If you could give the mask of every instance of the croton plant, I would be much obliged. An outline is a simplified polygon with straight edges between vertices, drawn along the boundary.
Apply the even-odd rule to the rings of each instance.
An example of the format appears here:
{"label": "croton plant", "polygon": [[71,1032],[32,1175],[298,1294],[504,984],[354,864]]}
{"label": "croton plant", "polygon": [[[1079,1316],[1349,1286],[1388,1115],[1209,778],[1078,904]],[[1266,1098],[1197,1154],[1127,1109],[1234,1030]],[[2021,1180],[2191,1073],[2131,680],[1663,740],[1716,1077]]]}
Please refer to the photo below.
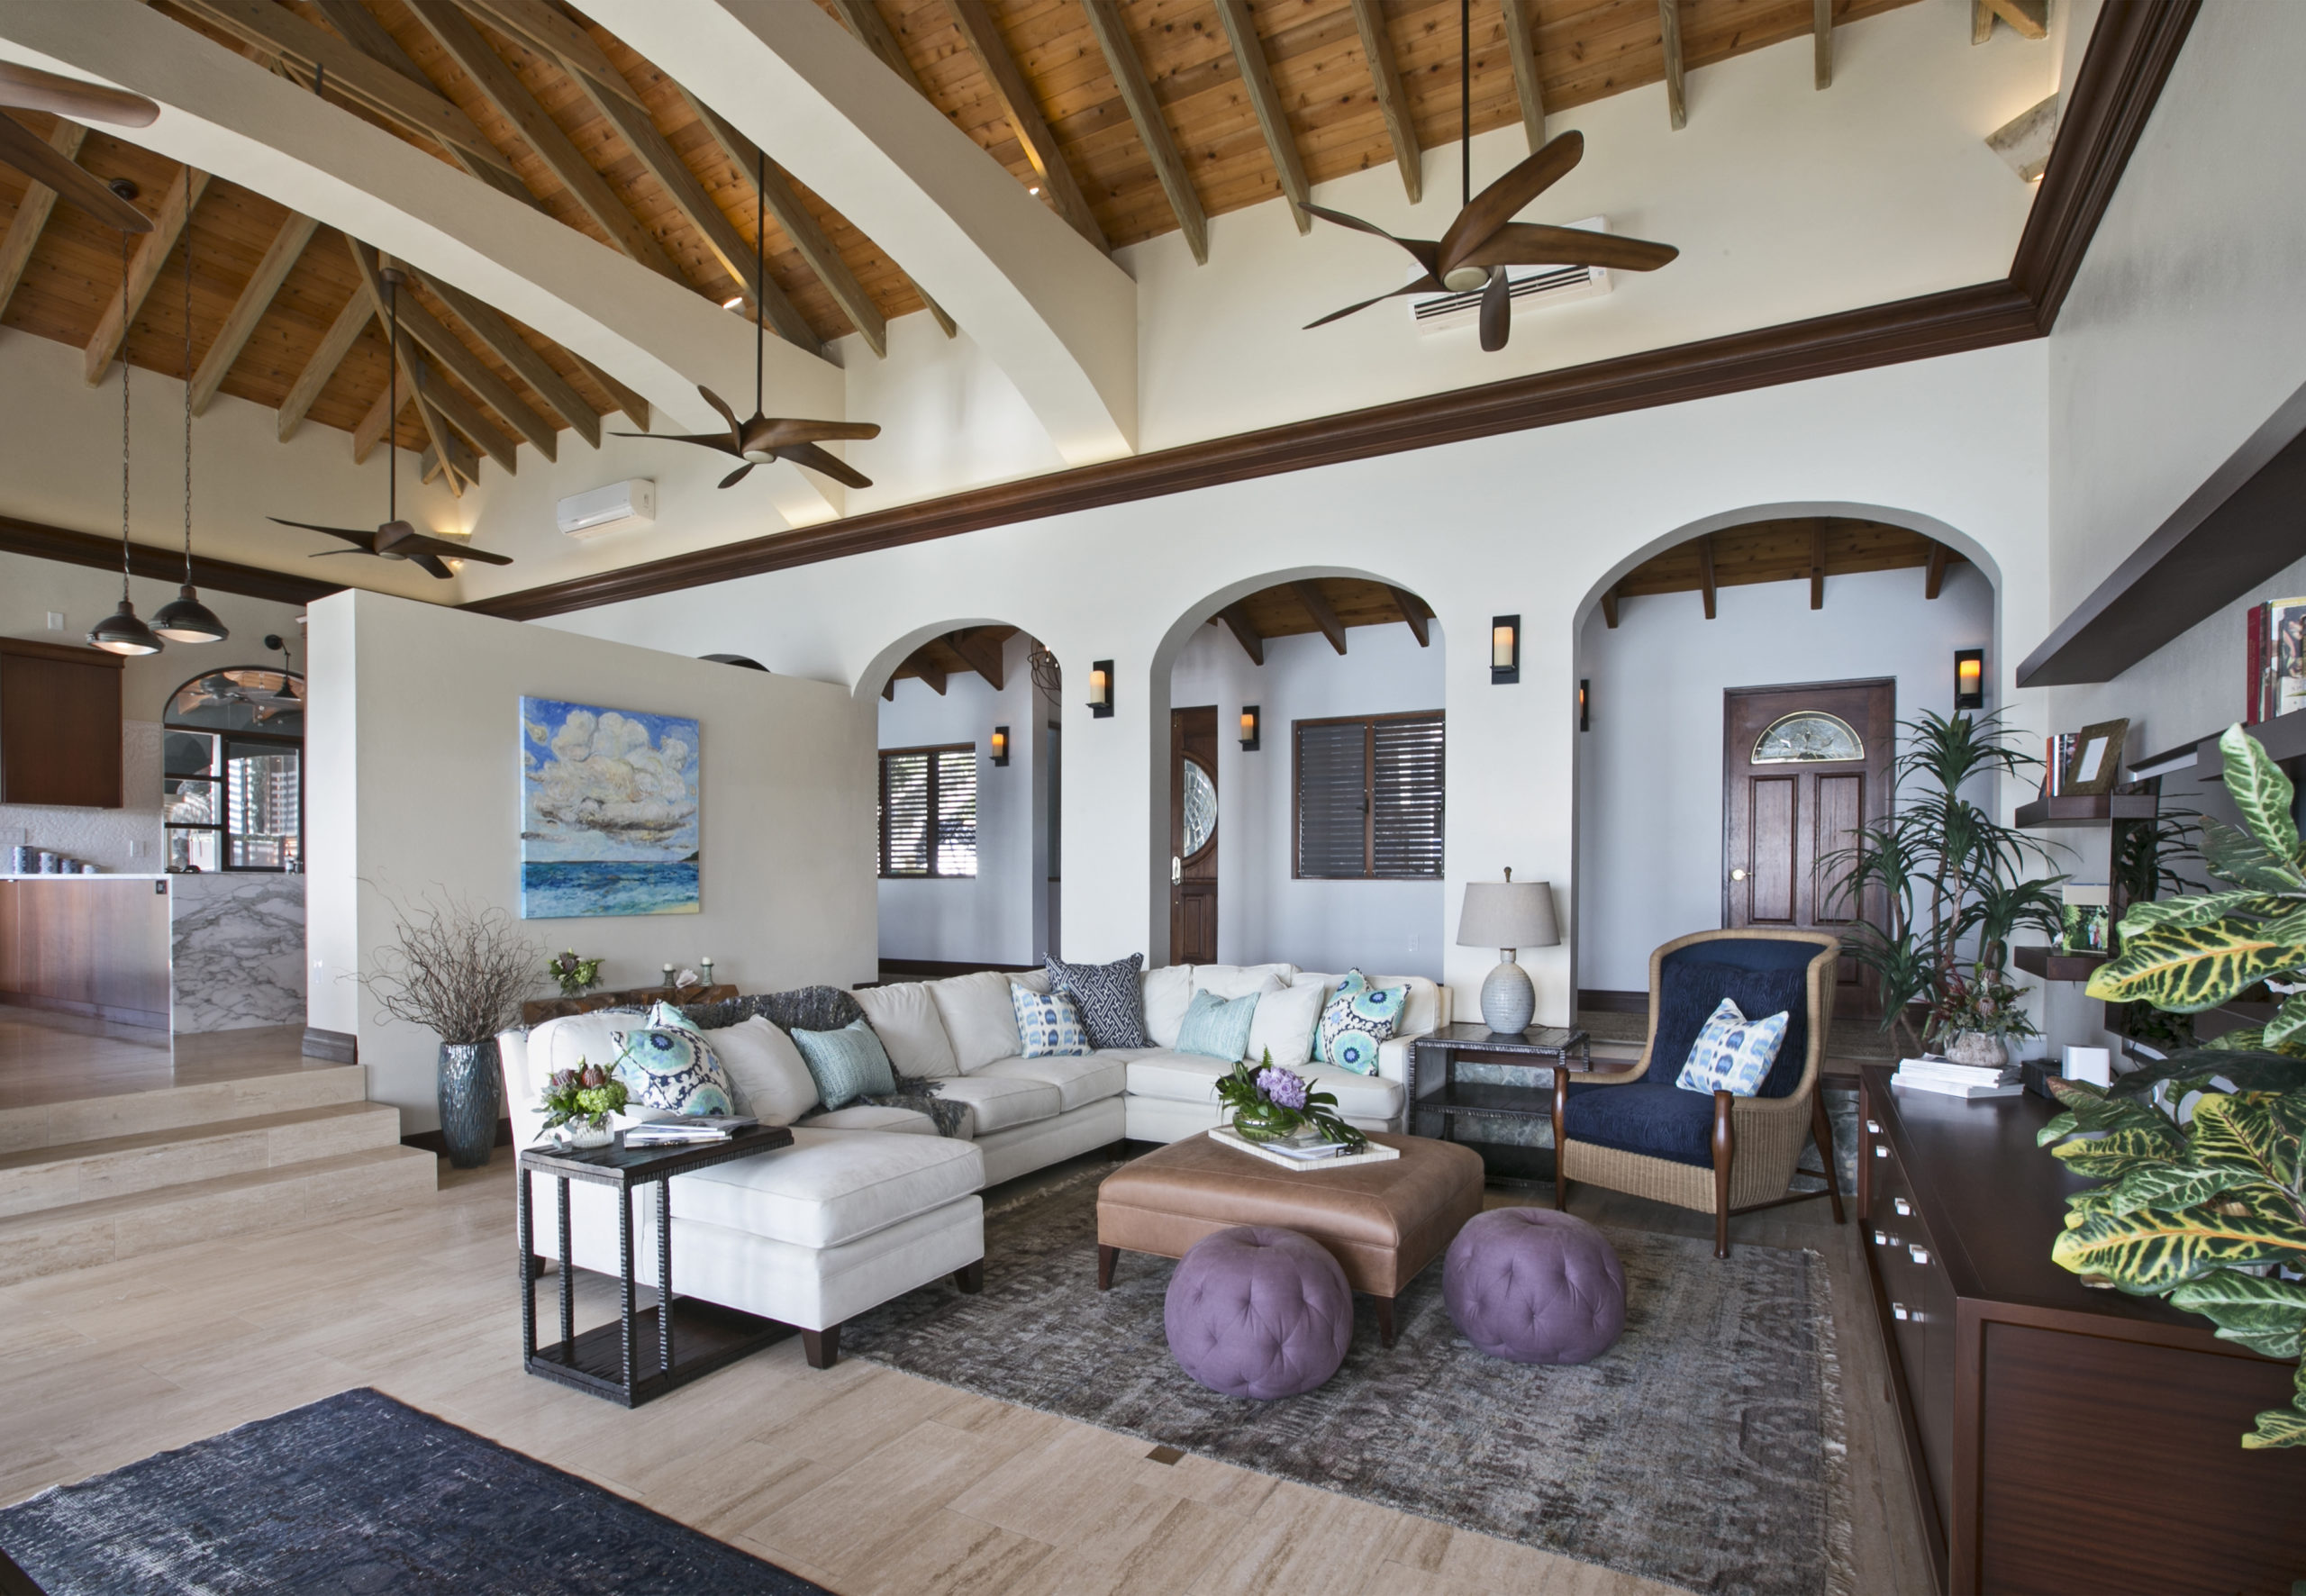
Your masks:
{"label": "croton plant", "polygon": [[[2197,1014],[2264,984],[2282,1000],[2273,1019],[2118,1077],[2111,1090],[2073,1081],[2053,1083],[2065,1109],[2039,1136],[2070,1168],[2106,1183],[2075,1193],[2052,1257],[2089,1283],[2159,1298],[2214,1321],[2218,1335],[2273,1358],[2299,1359],[2306,1332],[2306,850],[2293,816],[2293,784],[2238,724],[2221,735],[2226,785],[2246,829],[2203,820],[2201,849],[2209,872],[2230,890],[2131,904],[2120,925],[2120,954],[2093,975],[2087,994],[2113,1003],[2145,1001],[2169,1013]],[[2306,1446],[2306,1365],[2301,1365],[2292,1405],[2259,1413],[2246,1447]]]}

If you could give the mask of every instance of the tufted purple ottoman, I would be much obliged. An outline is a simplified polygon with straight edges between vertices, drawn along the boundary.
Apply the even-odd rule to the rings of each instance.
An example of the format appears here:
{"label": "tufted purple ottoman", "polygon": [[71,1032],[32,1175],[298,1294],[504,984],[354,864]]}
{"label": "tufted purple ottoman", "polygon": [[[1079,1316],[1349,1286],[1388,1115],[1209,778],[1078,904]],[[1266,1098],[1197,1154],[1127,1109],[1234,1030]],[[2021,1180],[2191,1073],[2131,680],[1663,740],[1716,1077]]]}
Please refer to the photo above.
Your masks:
{"label": "tufted purple ottoman", "polygon": [[1264,1227],[1241,1227],[1218,1231],[1195,1243],[1178,1264],[1167,1292],[1165,1319],[1168,1345],[1182,1368],[1196,1381],[1223,1394],[1263,1401],[1300,1394],[1323,1384],[1340,1366],[1351,1338],[1353,1314],[1351,1290],[1341,1266],[1319,1243],[1291,1230]]}
{"label": "tufted purple ottoman", "polygon": [[1626,1288],[1621,1261],[1604,1238],[1592,1224],[1565,1213],[1530,1206],[1489,1210],[1466,1223],[1445,1256],[1444,1300],[1457,1326],[1474,1346],[1488,1355],[1516,1362],[1569,1365],[1587,1362],[1608,1349],[1623,1331]]}

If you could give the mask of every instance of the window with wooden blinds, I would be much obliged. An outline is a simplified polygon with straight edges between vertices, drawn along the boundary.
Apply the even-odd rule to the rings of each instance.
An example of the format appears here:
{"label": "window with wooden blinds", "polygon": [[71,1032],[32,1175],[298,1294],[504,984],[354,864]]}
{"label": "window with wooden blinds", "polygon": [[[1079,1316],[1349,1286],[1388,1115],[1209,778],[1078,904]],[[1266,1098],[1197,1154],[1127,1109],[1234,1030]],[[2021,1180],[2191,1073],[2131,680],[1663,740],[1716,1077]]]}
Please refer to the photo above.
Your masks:
{"label": "window with wooden blinds", "polygon": [[880,755],[879,808],[880,875],[885,877],[942,878],[976,875],[976,753],[974,744],[939,747],[883,750]]}
{"label": "window with wooden blinds", "polygon": [[1439,712],[1308,721],[1294,722],[1295,876],[1313,879],[1439,879],[1441,873],[1445,794],[1444,720]]}

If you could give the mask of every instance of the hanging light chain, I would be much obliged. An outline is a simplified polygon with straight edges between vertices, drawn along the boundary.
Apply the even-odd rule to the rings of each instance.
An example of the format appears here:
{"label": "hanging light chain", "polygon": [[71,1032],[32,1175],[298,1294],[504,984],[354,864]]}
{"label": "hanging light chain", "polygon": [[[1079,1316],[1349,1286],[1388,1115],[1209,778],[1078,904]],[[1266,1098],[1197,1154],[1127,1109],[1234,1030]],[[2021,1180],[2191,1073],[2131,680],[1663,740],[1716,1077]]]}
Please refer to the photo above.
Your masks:
{"label": "hanging light chain", "polygon": [[192,536],[192,431],[193,412],[192,391],[194,379],[192,305],[193,254],[190,230],[186,228],[185,242],[184,303],[185,356],[184,360],[184,580],[186,587],[193,584],[191,547]]}
{"label": "hanging light chain", "polygon": [[130,364],[125,348],[130,331],[129,280],[130,253],[127,233],[123,232],[121,244],[123,323],[119,358],[122,372],[123,417],[123,600],[124,604],[130,598],[130,479],[131,476],[130,428]]}

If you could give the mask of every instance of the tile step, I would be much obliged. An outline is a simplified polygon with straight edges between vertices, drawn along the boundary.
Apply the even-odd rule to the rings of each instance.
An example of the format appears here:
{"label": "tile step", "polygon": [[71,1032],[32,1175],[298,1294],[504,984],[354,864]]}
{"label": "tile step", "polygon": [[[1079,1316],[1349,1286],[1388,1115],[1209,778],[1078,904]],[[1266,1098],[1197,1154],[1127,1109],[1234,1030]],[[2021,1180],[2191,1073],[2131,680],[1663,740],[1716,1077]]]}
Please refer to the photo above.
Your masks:
{"label": "tile step", "polygon": [[139,1256],[175,1247],[225,1237],[286,1229],[401,1206],[428,1198],[437,1190],[438,1158],[430,1152],[396,1144],[0,1219],[0,1285]]}
{"label": "tile step", "polygon": [[188,1126],[359,1102],[367,1098],[366,1072],[361,1065],[320,1066],[277,1073],[0,1110],[0,1153],[177,1129]]}
{"label": "tile step", "polygon": [[399,1138],[399,1113],[390,1106],[360,1102],[185,1125],[166,1129],[0,1153],[0,1218],[52,1209],[397,1144]]}

